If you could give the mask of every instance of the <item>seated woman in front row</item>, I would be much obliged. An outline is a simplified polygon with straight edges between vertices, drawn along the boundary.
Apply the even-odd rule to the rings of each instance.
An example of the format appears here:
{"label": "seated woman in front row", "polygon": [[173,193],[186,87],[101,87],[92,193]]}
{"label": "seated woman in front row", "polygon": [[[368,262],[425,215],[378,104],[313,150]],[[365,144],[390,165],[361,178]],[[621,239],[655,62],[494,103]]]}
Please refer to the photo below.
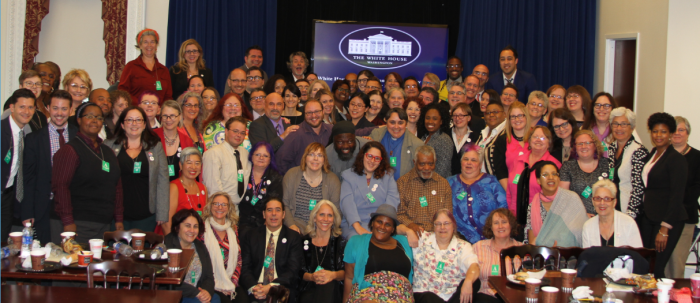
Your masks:
{"label": "seated woman in front row", "polygon": [[598,215],[588,220],[584,225],[582,239],[583,243],[582,247],[587,248],[593,246],[615,246],[613,247],[628,246],[640,248],[644,246],[635,220],[629,216],[615,209],[617,202],[616,197],[617,189],[614,183],[607,179],[602,179],[594,184],[592,198],[593,204]]}
{"label": "seated woman in front row", "polygon": [[434,232],[424,232],[420,238],[418,247],[413,250],[414,264],[414,297],[416,303],[448,303],[470,302],[474,293],[474,288],[478,291],[480,287],[479,274],[479,266],[477,257],[469,243],[456,237],[456,221],[450,209],[439,209],[433,217]]}
{"label": "seated woman in front row", "polygon": [[583,225],[588,219],[585,208],[578,195],[572,191],[559,187],[559,169],[555,163],[548,161],[541,161],[534,164],[537,181],[542,190],[534,196],[527,210],[527,224],[524,230],[530,244],[542,246],[581,247],[581,237]]}

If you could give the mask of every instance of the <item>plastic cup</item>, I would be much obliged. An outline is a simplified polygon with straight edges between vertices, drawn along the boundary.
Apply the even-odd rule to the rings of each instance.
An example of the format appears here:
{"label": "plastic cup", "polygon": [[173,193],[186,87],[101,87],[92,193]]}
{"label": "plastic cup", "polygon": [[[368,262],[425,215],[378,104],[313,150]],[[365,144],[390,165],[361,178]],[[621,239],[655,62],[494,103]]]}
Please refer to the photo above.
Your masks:
{"label": "plastic cup", "polygon": [[12,242],[7,244],[11,244],[18,250],[20,250],[21,249],[23,233],[21,232],[13,232],[9,233],[9,240]]}
{"label": "plastic cup", "polygon": [[525,289],[526,293],[525,293],[527,301],[537,301],[539,293],[539,287],[541,283],[541,279],[529,278],[525,280],[526,285]]}
{"label": "plastic cup", "polygon": [[167,250],[168,256],[168,266],[170,270],[179,270],[180,258],[182,251],[181,249],[169,249]]}
{"label": "plastic cup", "polygon": [[31,258],[32,269],[37,271],[42,270],[44,269],[45,257],[45,251],[43,250],[34,250],[30,252]]}
{"label": "plastic cup", "polygon": [[546,303],[556,303],[559,295],[559,289],[555,287],[548,286],[544,286],[540,288],[543,294],[543,302]]}
{"label": "plastic cup", "polygon": [[569,291],[573,289],[575,278],[577,274],[577,270],[573,269],[562,269],[561,271],[562,283],[562,289],[566,291]]}
{"label": "plastic cup", "polygon": [[78,265],[81,266],[88,266],[92,261],[93,256],[92,252],[88,251],[81,251],[78,255]]}
{"label": "plastic cup", "polygon": [[92,252],[94,258],[97,259],[101,259],[102,252],[104,240],[100,239],[93,239],[89,240],[90,251]]}
{"label": "plastic cup", "polygon": [[131,236],[132,236],[132,240],[131,245],[135,252],[136,251],[142,251],[144,248],[146,234],[144,233],[132,233]]}
{"label": "plastic cup", "polygon": [[64,232],[60,234],[60,235],[62,239],[62,243],[64,243],[70,239],[74,239],[76,234],[75,232]]}
{"label": "plastic cup", "polygon": [[691,283],[692,297],[695,298],[700,298],[700,274],[692,274],[690,277]]}

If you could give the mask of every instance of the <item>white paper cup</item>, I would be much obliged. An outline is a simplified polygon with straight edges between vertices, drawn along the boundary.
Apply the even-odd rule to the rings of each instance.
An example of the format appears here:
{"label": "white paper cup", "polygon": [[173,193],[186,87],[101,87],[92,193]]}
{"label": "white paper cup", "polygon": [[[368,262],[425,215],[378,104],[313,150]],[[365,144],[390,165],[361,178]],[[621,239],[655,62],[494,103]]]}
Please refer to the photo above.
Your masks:
{"label": "white paper cup", "polygon": [[101,256],[103,247],[104,240],[100,239],[92,239],[90,240],[89,241],[90,250],[92,253],[94,258],[97,259],[101,259]]}

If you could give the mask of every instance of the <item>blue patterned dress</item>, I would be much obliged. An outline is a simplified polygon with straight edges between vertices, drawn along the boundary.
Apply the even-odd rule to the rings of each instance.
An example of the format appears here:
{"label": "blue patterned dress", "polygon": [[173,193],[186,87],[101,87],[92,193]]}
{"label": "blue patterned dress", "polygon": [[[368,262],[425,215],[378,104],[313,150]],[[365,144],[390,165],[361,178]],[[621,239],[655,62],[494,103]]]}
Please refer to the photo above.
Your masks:
{"label": "blue patterned dress", "polygon": [[457,223],[457,231],[465,237],[468,242],[475,243],[484,239],[483,234],[483,227],[490,212],[498,208],[507,208],[506,193],[502,186],[494,176],[484,173],[477,181],[470,185],[465,184],[461,179],[459,174],[446,178],[452,190],[453,198],[453,214]]}

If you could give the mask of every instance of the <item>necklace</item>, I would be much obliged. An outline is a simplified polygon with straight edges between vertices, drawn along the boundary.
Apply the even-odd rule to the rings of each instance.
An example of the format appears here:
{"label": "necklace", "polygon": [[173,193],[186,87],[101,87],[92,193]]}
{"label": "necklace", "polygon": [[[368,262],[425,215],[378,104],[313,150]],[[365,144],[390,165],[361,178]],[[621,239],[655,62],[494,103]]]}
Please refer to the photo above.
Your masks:
{"label": "necklace", "polygon": [[[317,262],[318,265],[316,266],[320,267],[322,266],[322,262],[325,260],[326,254],[328,250],[327,249],[324,253],[323,247],[317,247],[322,253],[323,251],[323,256],[319,262],[318,256],[318,252],[319,251],[315,250],[315,254]],[[330,240],[328,241],[329,245],[330,245]]]}
{"label": "necklace", "polygon": [[172,139],[168,138],[168,137],[165,133],[165,131],[163,131],[165,140],[167,146],[173,146],[177,139],[179,139],[179,136],[176,135],[176,137]]}
{"label": "necklace", "polygon": [[309,184],[310,185],[316,184],[317,181],[318,183],[321,178],[322,180],[322,174],[319,174],[319,176],[312,180],[308,178],[308,177],[305,171],[303,174],[303,176],[307,181]]}
{"label": "necklace", "polygon": [[[192,209],[194,209],[194,207],[192,204],[189,193],[183,179],[180,179],[181,184],[182,184],[184,189],[185,189],[187,199],[189,204]],[[202,206],[200,200],[200,196],[199,191],[196,192],[197,200],[197,209],[201,209]]]}
{"label": "necklace", "polygon": [[522,142],[524,139],[524,137],[520,137],[516,136],[513,132],[513,136],[517,141]]}
{"label": "necklace", "polygon": [[84,142],[83,139],[79,139],[78,141],[82,142],[96,157],[104,162],[104,156],[101,149],[100,147],[100,156],[96,155],[98,154]]}

